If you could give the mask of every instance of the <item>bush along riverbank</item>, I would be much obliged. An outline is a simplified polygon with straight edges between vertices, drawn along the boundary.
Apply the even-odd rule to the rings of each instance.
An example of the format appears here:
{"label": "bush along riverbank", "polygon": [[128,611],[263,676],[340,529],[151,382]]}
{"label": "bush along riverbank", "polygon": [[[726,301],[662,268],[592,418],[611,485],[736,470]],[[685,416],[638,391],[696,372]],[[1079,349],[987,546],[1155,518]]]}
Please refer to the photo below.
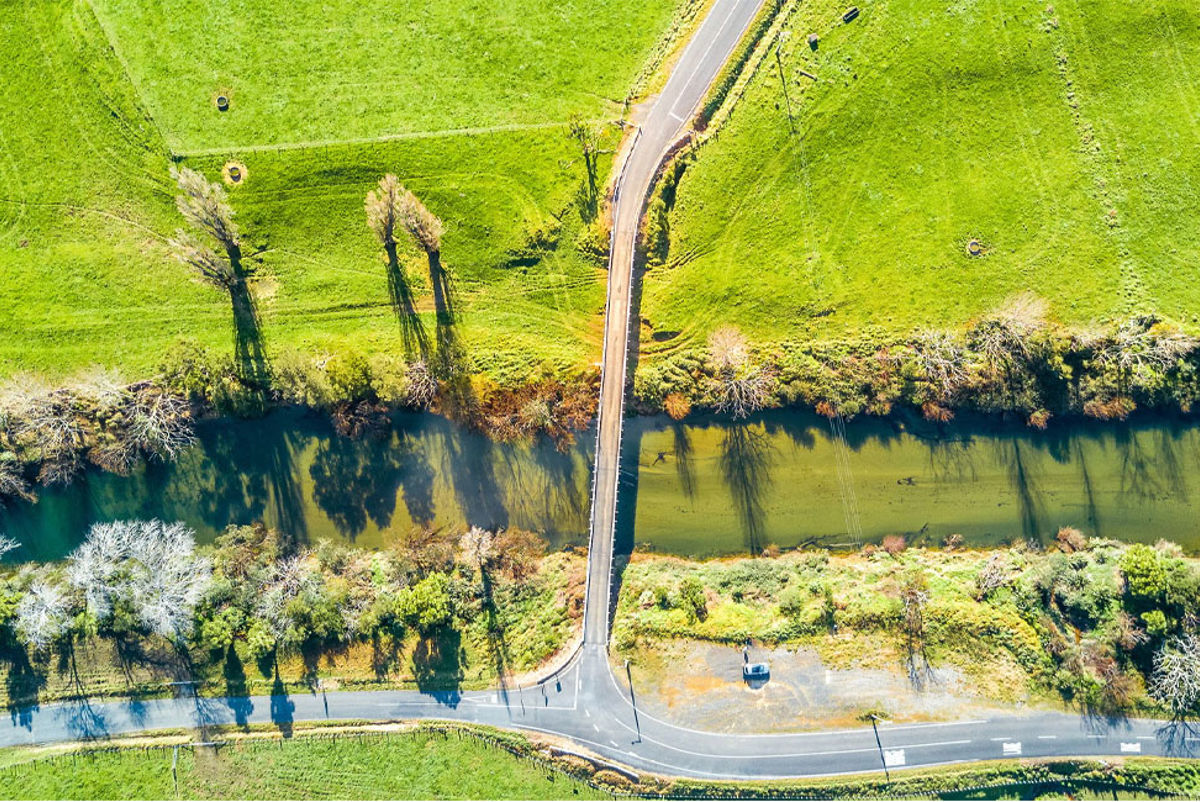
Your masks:
{"label": "bush along riverbank", "polygon": [[124,475],[144,460],[170,461],[194,442],[194,421],[204,417],[257,417],[274,408],[301,406],[328,415],[341,436],[383,436],[390,426],[389,413],[398,410],[433,411],[502,441],[547,435],[564,450],[593,417],[597,401],[595,373],[560,379],[547,377],[518,386],[502,388],[476,373],[436,374],[428,364],[383,354],[369,360],[353,351],[315,357],[288,350],[272,362],[263,382],[248,381],[235,362],[187,341],[168,352],[156,379],[127,385],[116,372],[94,369],[56,388],[27,375],[0,384],[0,502],[36,499],[38,485],[68,484],[89,466]]}
{"label": "bush along riverbank", "polygon": [[265,527],[231,527],[211,546],[196,547],[192,533],[181,525],[146,520],[94,525],[83,544],[61,563],[10,567],[0,579],[0,673],[5,703],[12,708],[63,697],[164,693],[170,682],[194,682],[202,693],[235,696],[307,687],[324,677],[326,687],[365,685],[450,689],[494,685],[498,677],[535,669],[574,638],[582,611],[586,560],[572,551],[547,554],[540,538],[520,530],[413,531],[386,549],[368,551],[326,542],[311,550]]}
{"label": "bush along riverbank", "polygon": [[1200,560],[1183,557],[1174,545],[1127,545],[1087,538],[1075,529],[1063,529],[1054,546],[1043,551],[1025,543],[994,551],[962,551],[953,536],[944,550],[906,549],[902,538],[894,536],[857,554],[835,556],[824,552],[795,552],[772,558],[694,562],[637,554],[625,572],[613,634],[616,651],[632,657],[674,638],[740,645],[752,638],[765,643],[814,648],[834,668],[888,668],[906,673],[916,683],[942,667],[964,676],[967,690],[982,698],[1010,702],[1031,698],[1058,699],[1092,713],[1191,716],[1200,712]]}
{"label": "bush along riverbank", "polygon": [[929,420],[950,421],[957,410],[1018,414],[1032,427],[1045,428],[1055,415],[1080,414],[1099,419],[1123,419],[1137,408],[1190,412],[1200,396],[1200,340],[1156,316],[1137,316],[1107,329],[1084,332],[1056,325],[1046,318],[1044,302],[1023,294],[962,332],[927,332],[906,340],[885,342],[866,336],[858,341],[815,341],[756,344],[748,334],[729,326],[715,330],[703,347],[687,345],[643,357],[635,378],[635,398],[641,412],[665,411],[679,419],[697,406],[742,417],[761,408],[803,405],[829,416],[887,415],[899,405],[919,409]]}

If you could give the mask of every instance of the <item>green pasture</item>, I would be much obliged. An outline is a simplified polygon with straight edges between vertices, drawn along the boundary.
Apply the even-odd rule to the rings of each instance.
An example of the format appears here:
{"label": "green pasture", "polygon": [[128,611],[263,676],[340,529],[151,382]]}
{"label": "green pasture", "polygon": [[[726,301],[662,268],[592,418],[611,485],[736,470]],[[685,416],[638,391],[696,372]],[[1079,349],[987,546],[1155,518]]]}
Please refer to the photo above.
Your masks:
{"label": "green pasture", "polygon": [[[656,336],[644,344],[650,351],[695,342],[724,322],[736,323],[761,342],[856,335],[895,336],[926,328],[960,326],[1025,290],[1046,298],[1052,317],[1071,324],[1101,323],[1136,312],[1154,311],[1190,324],[1200,309],[1200,292],[1189,276],[1200,259],[1200,164],[1195,157],[1200,146],[1200,9],[1186,0],[1068,0],[1048,4],[1042,0],[862,0],[858,19],[842,23],[843,4],[819,0],[789,4],[785,33],[762,61],[725,127],[700,148],[677,191],[667,263],[647,274],[642,309]],[[968,254],[971,240],[981,243],[982,255]]]}
{"label": "green pasture", "polygon": [[[180,225],[167,172],[173,156],[217,179],[226,161],[244,163],[248,178],[229,192],[244,237],[267,357],[291,346],[316,354],[351,347],[368,353],[399,349],[402,339],[380,251],[364,223],[362,197],[384,172],[396,172],[447,225],[441,260],[449,275],[456,331],[476,369],[504,383],[585,367],[598,357],[603,267],[575,246],[592,218],[586,164],[565,123],[575,114],[594,122],[603,148],[595,175],[601,192],[617,142],[626,94],[644,82],[669,45],[668,30],[687,0],[655,0],[628,8],[611,0],[401,4],[239,3],[54,0],[15,0],[0,7],[0,259],[6,313],[0,316],[0,377],[30,370],[57,380],[95,363],[119,368],[131,379],[150,374],[170,345],[185,337],[226,352],[233,343],[229,298],[197,283],[168,255],[165,240]],[[401,254],[418,313],[432,338],[434,309],[428,266],[411,251]],[[217,90],[229,93],[232,108],[221,114],[211,100]]]}
{"label": "green pasture", "polygon": [[590,786],[516,756],[481,739],[468,735],[415,732],[399,734],[328,737],[300,737],[285,741],[272,740],[236,742],[214,749],[179,748],[177,756],[172,747],[115,749],[72,754],[16,763],[0,770],[0,799],[590,799],[605,798]]}
{"label": "green pasture", "polygon": [[[115,41],[132,79],[174,150],[183,151],[300,142],[355,139],[455,129],[538,125],[563,121],[576,112],[591,118],[616,119],[656,39],[670,22],[674,4],[660,0],[633,4],[612,0],[480,0],[421,3],[392,0],[364,3],[353,0],[300,0],[283,4],[275,0],[245,0],[234,5],[216,0],[93,0],[99,19]],[[232,100],[228,112],[218,112],[213,100],[221,92]]]}

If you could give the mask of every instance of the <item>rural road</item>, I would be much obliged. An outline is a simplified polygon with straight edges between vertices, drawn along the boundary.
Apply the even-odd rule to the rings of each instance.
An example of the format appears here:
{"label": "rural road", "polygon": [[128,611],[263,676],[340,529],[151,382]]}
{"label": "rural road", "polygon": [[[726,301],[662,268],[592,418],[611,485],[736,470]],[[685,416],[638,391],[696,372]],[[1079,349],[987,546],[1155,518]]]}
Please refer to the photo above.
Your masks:
{"label": "rural road", "polygon": [[124,733],[161,729],[195,729],[199,740],[207,740],[205,729],[220,725],[273,724],[286,735],[296,721],[441,719],[521,729],[565,737],[591,752],[638,771],[710,779],[810,776],[879,770],[885,755],[890,769],[1006,757],[1165,755],[1193,756],[1200,743],[1200,732],[1164,731],[1162,723],[1143,720],[1110,722],[1073,715],[1044,713],[942,724],[879,726],[880,747],[871,729],[760,735],[699,732],[671,725],[634,709],[626,680],[617,678],[606,663],[581,652],[573,663],[538,685],[501,691],[472,692],[362,691],[233,698],[187,698],[46,705],[12,715],[0,725],[0,746],[106,738]]}
{"label": "rural road", "polygon": [[625,397],[628,383],[627,354],[630,341],[630,310],[635,250],[644,204],[654,178],[669,149],[683,135],[714,80],[755,17],[764,0],[716,0],[681,55],[664,88],[651,107],[633,141],[614,191],[613,230],[610,254],[596,454],[594,467],[584,639],[586,645],[607,645],[620,457]]}
{"label": "rural road", "polygon": [[608,642],[618,471],[627,370],[634,249],[644,200],[664,155],[683,133],[712,82],[757,13],[762,0],[715,0],[635,137],[616,188],[596,457],[583,644],[564,668],[536,685],[483,692],[359,691],[231,698],[183,698],[50,704],[14,711],[0,725],[0,746],[98,739],[149,730],[192,729],[203,741],[209,728],[224,725],[271,724],[287,734],[296,721],[437,719],[472,722],[562,736],[603,757],[641,771],[701,778],[765,778],[821,775],[878,770],[885,759],[889,768],[1017,756],[1167,754],[1191,756],[1200,743],[1200,732],[1186,732],[1146,720],[1108,721],[1068,714],[1034,713],[986,720],[879,728],[879,745],[871,729],[783,734],[711,733],[681,728],[637,710],[628,679],[609,667]]}

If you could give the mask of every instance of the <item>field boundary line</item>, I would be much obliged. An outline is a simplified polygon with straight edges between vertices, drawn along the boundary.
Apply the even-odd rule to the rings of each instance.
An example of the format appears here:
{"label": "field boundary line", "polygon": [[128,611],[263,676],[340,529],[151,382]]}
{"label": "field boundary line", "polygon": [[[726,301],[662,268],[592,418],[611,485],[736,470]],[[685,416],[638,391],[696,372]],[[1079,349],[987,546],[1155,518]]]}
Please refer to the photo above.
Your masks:
{"label": "field boundary line", "polygon": [[148,97],[139,84],[135,77],[123,52],[120,48],[116,37],[100,13],[96,8],[92,0],[82,0],[82,4],[87,7],[106,41],[115,58],[120,65],[125,77],[137,98],[139,105],[158,133],[163,146],[170,155],[175,153],[171,140],[164,129],[151,105]]}
{"label": "field boundary line", "polygon": [[[537,123],[520,123],[389,134],[373,137],[318,140],[242,146],[234,146],[173,151],[175,155],[182,157],[203,157],[235,154],[310,149],[325,147],[362,145],[395,141],[461,136],[483,135],[508,132],[565,128],[569,125],[569,121],[552,121]],[[584,121],[592,125],[602,125],[621,122],[610,117]]]}

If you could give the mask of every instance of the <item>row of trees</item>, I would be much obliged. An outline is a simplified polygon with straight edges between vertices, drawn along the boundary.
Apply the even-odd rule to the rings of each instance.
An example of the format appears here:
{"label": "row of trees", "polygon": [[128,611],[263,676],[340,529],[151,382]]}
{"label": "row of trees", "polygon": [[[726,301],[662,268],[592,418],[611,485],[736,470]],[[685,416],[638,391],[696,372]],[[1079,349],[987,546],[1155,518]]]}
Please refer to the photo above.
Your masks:
{"label": "row of trees", "polygon": [[259,660],[302,649],[329,647],[361,639],[399,641],[411,630],[423,634],[477,617],[490,597],[484,583],[521,585],[535,575],[546,545],[537,536],[518,530],[491,532],[474,527],[461,534],[421,530],[412,533],[393,548],[380,551],[350,549],[326,543],[314,550],[300,546],[262,526],[231,527],[211,546],[198,548],[193,532],[182,525],[154,521],[113,522],[91,527],[84,542],[60,564],[26,565],[12,570],[0,584],[0,629],[36,657],[70,653],[76,645],[96,636],[124,643],[161,639],[178,652],[199,658],[236,648]]}
{"label": "row of trees", "polygon": [[950,420],[957,409],[1022,413],[1030,425],[1043,429],[1054,414],[1079,413],[1101,419],[1124,418],[1139,406],[1190,410],[1200,395],[1200,340],[1153,316],[1135,316],[1108,330],[1074,331],[1049,323],[1044,303],[1025,294],[961,333],[932,332],[884,345],[872,341],[784,343],[751,351],[744,336],[731,326],[716,330],[703,350],[680,350],[668,357],[641,365],[635,380],[635,395],[646,410],[665,410],[680,418],[694,403],[741,417],[762,407],[807,404],[828,415],[887,414],[898,404],[915,407],[931,420]]}

